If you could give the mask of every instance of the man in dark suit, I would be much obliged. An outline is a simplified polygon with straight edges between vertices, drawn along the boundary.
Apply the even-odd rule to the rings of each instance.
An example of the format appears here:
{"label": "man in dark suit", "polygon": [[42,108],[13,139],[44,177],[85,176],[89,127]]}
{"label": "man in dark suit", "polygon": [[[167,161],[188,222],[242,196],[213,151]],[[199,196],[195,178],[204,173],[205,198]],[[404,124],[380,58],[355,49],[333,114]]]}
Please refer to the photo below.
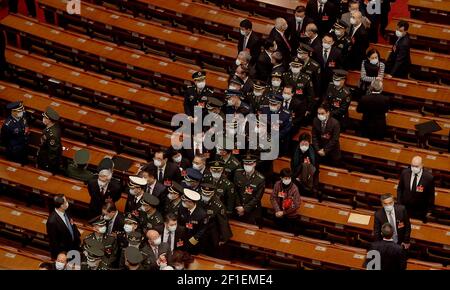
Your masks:
{"label": "man in dark suit", "polygon": [[306,7],[306,16],[312,18],[317,25],[319,29],[319,34],[322,35],[330,31],[331,27],[336,21],[338,13],[336,6],[330,1],[324,0],[309,0]]}
{"label": "man in dark suit", "polygon": [[270,78],[273,65],[272,62],[272,55],[277,49],[277,44],[273,41],[269,39],[264,42],[264,50],[261,52],[255,65],[256,75],[256,79],[260,80],[265,82]]}
{"label": "man in dark suit", "polygon": [[362,16],[361,12],[357,11],[352,13],[350,20],[351,26],[349,35],[350,41],[350,45],[347,53],[346,62],[347,68],[353,70],[358,70],[361,68],[361,64],[366,54],[366,51],[369,45],[368,33],[367,33],[366,29],[362,23]]}
{"label": "man in dark suit", "polygon": [[313,51],[321,45],[321,39],[318,33],[318,29],[315,23],[310,23],[308,24],[307,25],[305,31],[306,38],[300,40],[303,42],[303,43],[313,48]]}
{"label": "man in dark suit", "polygon": [[143,170],[150,166],[156,166],[157,172],[156,170],[156,174],[157,181],[161,183],[165,186],[170,186],[172,181],[181,182],[181,173],[177,165],[172,162],[168,160],[167,155],[164,151],[160,150],[155,152],[154,156],[153,161],[144,166],[142,169]]}
{"label": "man in dark suit", "polygon": [[162,242],[161,235],[155,230],[152,229],[147,231],[146,235],[147,239],[147,244],[141,248],[141,252],[145,258],[143,263],[145,268],[149,270],[158,270],[166,265],[171,255],[169,247],[167,243]]}
{"label": "man in dark suit", "polygon": [[386,63],[386,77],[390,78],[391,77],[406,78],[408,74],[409,67],[411,63],[410,50],[410,40],[409,35],[407,32],[409,28],[409,23],[401,19],[397,24],[397,28],[396,32],[397,40],[393,46]]}
{"label": "man in dark suit", "polygon": [[107,201],[111,201],[116,202],[120,199],[122,191],[122,187],[118,179],[113,178],[113,171],[114,165],[112,159],[108,158],[104,158],[100,163],[98,167],[98,175],[94,178],[89,181],[87,186],[89,194],[91,198],[89,207],[92,215],[92,217],[98,216],[101,212],[103,204]]}
{"label": "man in dark suit", "polygon": [[183,225],[179,225],[177,221],[178,216],[174,213],[168,213],[164,219],[164,224],[154,228],[160,233],[162,238],[162,242],[166,243],[169,245],[171,253],[175,250],[183,250],[186,242],[186,229]]}
{"label": "man in dark suit", "polygon": [[312,131],[312,141],[314,149],[319,156],[321,162],[325,162],[330,164],[333,166],[339,166],[341,156],[339,139],[340,135],[340,125],[338,121],[332,117],[331,117],[329,108],[325,105],[321,105],[318,109],[318,115],[314,118],[313,122]]}
{"label": "man in dark suit", "polygon": [[294,90],[295,84],[291,83],[286,83],[283,89],[282,98],[283,96],[282,108],[290,112],[292,119],[292,123],[291,136],[294,136],[299,130],[303,121],[304,121],[305,117],[306,106],[304,101],[299,98],[294,97]]}
{"label": "man in dark suit", "polygon": [[422,159],[420,156],[414,156],[411,162],[411,167],[403,170],[400,176],[397,191],[397,197],[398,203],[405,206],[410,217],[423,220],[425,223],[427,216],[434,205],[435,193],[435,187],[434,178],[432,174],[424,169]]}
{"label": "man in dark suit", "polygon": [[307,37],[305,34],[307,24],[314,22],[311,18],[307,17],[305,11],[306,11],[305,6],[301,5],[296,7],[294,15],[289,17],[287,20],[288,24],[288,33],[292,49],[292,57],[297,53],[297,49],[301,40]]}
{"label": "man in dark suit", "polygon": [[110,202],[107,202],[103,205],[102,210],[103,217],[107,222],[107,232],[105,232],[109,235],[113,234],[113,235],[124,231],[125,218],[123,214],[124,213],[119,212],[116,207],[114,203],[109,201]]}
{"label": "man in dark suit", "polygon": [[240,22],[240,31],[241,35],[238,42],[238,53],[242,51],[246,50],[250,52],[251,58],[250,63],[253,65],[258,58],[260,51],[261,44],[259,38],[252,30],[252,22],[246,19],[245,19]]}
{"label": "man in dark suit", "polygon": [[[383,239],[372,243],[369,249],[368,254],[368,259],[371,251],[377,251],[380,256],[380,270],[387,271],[395,271],[406,270],[407,262],[407,258],[404,249],[399,245],[395,243],[393,239],[394,229],[390,223],[384,223],[381,228],[381,232]],[[368,263],[369,259],[365,260],[366,267],[370,270]]]}
{"label": "man in dark suit", "polygon": [[158,197],[159,200],[164,200],[167,193],[167,188],[161,183],[156,180],[156,174],[157,170],[156,166],[152,165],[149,166],[145,168],[147,169],[139,171],[139,176],[143,178],[147,181],[147,183],[145,187],[144,192],[152,195]]}
{"label": "man in dark suit", "polygon": [[342,60],[341,51],[337,47],[333,46],[334,42],[334,37],[331,33],[326,33],[323,37],[320,45],[316,47],[313,55],[313,59],[317,61],[321,65],[320,82],[320,88],[322,88],[322,93],[325,93],[329,83],[331,82],[333,74],[333,70],[340,68],[342,68]]}
{"label": "man in dark suit", "polygon": [[358,102],[357,111],[358,112],[363,114],[361,125],[362,136],[368,138],[375,140],[383,140],[386,132],[386,114],[389,109],[389,97],[382,94],[383,84],[381,80],[375,79],[371,84],[369,90],[370,92],[362,97]]}
{"label": "man in dark suit", "polygon": [[268,39],[276,42],[278,50],[281,52],[284,62],[285,65],[289,65],[292,49],[291,45],[289,41],[289,34],[287,33],[288,25],[285,19],[283,18],[277,18],[275,21],[275,25],[273,29],[271,31]]}
{"label": "man in dark suit", "polygon": [[54,197],[54,203],[55,209],[50,214],[46,223],[46,231],[48,236],[50,249],[51,258],[56,259],[57,255],[62,252],[67,252],[71,250],[79,250],[80,242],[80,233],[78,229],[66,212],[69,206],[69,203],[63,194],[59,194]]}
{"label": "man in dark suit", "polygon": [[272,62],[273,66],[271,74],[273,75],[277,73],[282,74],[285,72],[285,68],[282,54],[278,51],[277,51],[272,54]]}
{"label": "man in dark suit", "polygon": [[409,218],[405,207],[401,205],[394,204],[394,199],[392,195],[388,193],[381,196],[381,204],[383,207],[375,212],[374,219],[374,235],[376,240],[383,240],[381,229],[383,224],[388,223],[392,224],[393,230],[393,237],[394,242],[402,246],[405,250],[409,249],[410,243],[411,226]]}

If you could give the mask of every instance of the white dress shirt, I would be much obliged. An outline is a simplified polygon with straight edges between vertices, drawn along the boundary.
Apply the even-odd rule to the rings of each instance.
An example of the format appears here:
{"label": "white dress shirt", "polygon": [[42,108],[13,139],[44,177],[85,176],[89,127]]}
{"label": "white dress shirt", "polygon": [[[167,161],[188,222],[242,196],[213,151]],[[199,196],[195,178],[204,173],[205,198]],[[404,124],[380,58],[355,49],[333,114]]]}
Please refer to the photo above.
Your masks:
{"label": "white dress shirt", "polygon": [[[410,186],[410,190],[412,190],[414,178],[415,175],[412,171],[411,175]],[[417,174],[417,184],[415,185],[418,185],[422,175],[423,169]]]}

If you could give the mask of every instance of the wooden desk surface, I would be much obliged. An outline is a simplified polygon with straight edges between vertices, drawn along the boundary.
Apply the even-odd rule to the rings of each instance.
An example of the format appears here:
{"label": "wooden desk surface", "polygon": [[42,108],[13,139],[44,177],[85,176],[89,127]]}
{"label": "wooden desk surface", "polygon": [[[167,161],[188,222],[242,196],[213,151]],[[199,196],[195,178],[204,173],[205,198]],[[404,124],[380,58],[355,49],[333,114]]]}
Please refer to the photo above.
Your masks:
{"label": "wooden desk surface", "polygon": [[[450,26],[446,25],[431,23],[426,23],[428,22],[407,18],[394,18],[388,23],[386,30],[391,32],[395,32],[397,24],[399,20],[404,20],[408,21],[409,25],[408,33],[413,36],[420,37],[424,37],[433,38],[437,41],[443,40],[446,41],[450,41]],[[447,3],[448,6],[450,3]]]}
{"label": "wooden desk surface", "polygon": [[[65,31],[59,28],[38,22],[33,19],[16,15],[9,15],[2,19],[0,23],[4,26],[14,30],[23,32],[49,41],[70,48],[97,56],[106,60],[122,63],[128,67],[136,67],[144,70],[178,78],[181,80],[191,80],[192,74],[196,71],[201,70],[200,67],[179,62],[174,62],[169,59],[144,53],[139,50],[135,50],[119,46],[115,44],[93,39],[76,33]],[[205,69],[208,85],[214,88],[221,89],[225,89],[228,87],[227,80],[228,76],[224,73],[220,73]]]}
{"label": "wooden desk surface", "polygon": [[189,266],[189,270],[257,270],[262,268],[258,268],[238,263],[234,263],[226,260],[217,259],[203,255],[196,255],[193,263]]}
{"label": "wooden desk surface", "polygon": [[[136,19],[130,15],[107,9],[103,7],[86,2],[81,5],[81,18],[100,23],[131,32],[137,33],[136,37],[150,37],[177,44],[189,48],[193,48],[200,51],[204,51],[212,54],[221,55],[234,59],[237,54],[236,44],[199,34],[194,34],[181,29],[171,28],[166,27],[161,24],[141,19]],[[38,3],[55,9],[66,14],[66,0],[39,0]]]}
{"label": "wooden desk surface", "polygon": [[444,0],[445,1],[439,0],[408,0],[408,5],[411,6],[428,9],[433,10],[438,10],[443,11],[450,12],[450,6],[448,1]]}
{"label": "wooden desk surface", "polygon": [[49,261],[49,259],[35,255],[26,254],[16,249],[2,245],[0,245],[0,269],[17,270],[35,270],[39,269],[40,264],[45,261]]}

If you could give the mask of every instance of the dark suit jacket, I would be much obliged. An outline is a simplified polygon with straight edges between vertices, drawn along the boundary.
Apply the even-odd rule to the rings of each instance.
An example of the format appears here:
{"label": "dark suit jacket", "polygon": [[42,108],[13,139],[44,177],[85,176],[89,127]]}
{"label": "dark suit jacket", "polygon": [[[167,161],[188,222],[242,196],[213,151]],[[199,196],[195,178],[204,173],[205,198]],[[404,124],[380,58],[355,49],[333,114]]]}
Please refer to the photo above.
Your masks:
{"label": "dark suit jacket", "polygon": [[159,270],[159,266],[157,265],[157,261],[159,257],[162,253],[167,253],[166,256],[167,261],[168,261],[171,255],[171,253],[169,249],[169,245],[167,243],[161,242],[161,243],[158,247],[158,252],[159,256],[157,257],[156,258],[155,254],[151,248],[148,244],[141,249],[141,251],[144,255],[144,261],[143,263],[147,269],[152,270]]}
{"label": "dark suit jacket", "polygon": [[313,22],[314,21],[310,18],[305,16],[303,20],[300,29],[298,31],[294,14],[293,16],[290,16],[286,19],[288,23],[288,29],[286,34],[290,35],[289,36],[290,41],[292,49],[291,53],[293,56],[297,55],[297,49],[299,46],[300,41],[303,35],[303,39],[305,37],[304,35],[306,28],[308,24]]}
{"label": "dark suit jacket", "polygon": [[[47,220],[46,225],[46,229],[49,241],[51,255],[52,259],[56,259],[57,255],[62,251],[79,250],[80,242],[80,233],[76,225],[72,223],[72,228],[74,236],[73,240],[70,232],[65,223],[57,213],[54,209],[50,214]],[[68,216],[68,217],[70,221],[70,216]]]}
{"label": "dark suit jacket", "polygon": [[[342,68],[342,57],[340,49],[335,47],[331,48],[326,62],[324,62],[323,55],[323,50],[322,43],[315,48],[313,55],[313,59],[317,61],[321,65],[320,82],[320,86],[325,89],[331,81],[333,74],[333,70],[338,68]],[[326,92],[326,90],[323,91]]]}
{"label": "dark suit jacket", "polygon": [[368,33],[362,23],[361,26],[357,29],[355,33],[351,39],[351,44],[347,54],[346,61],[345,63],[348,69],[355,70],[360,70],[362,62],[366,55],[366,51],[369,45]]}
{"label": "dark suit jacket", "polygon": [[124,231],[124,227],[125,219],[124,214],[120,212],[119,211],[115,219],[112,227],[112,231],[113,233],[116,232]]}
{"label": "dark suit jacket", "polygon": [[[155,184],[151,194],[157,197],[160,201],[165,198],[166,193],[167,189],[163,184],[157,181]],[[147,187],[146,192],[149,192],[149,187]]]}
{"label": "dark suit jacket", "polygon": [[250,63],[252,64],[256,63],[257,60],[260,52],[261,47],[261,43],[259,38],[256,33],[252,31],[252,33],[251,33],[248,41],[246,47],[243,47],[244,41],[244,36],[240,35],[238,42],[238,53],[243,50],[248,49],[252,57]]}
{"label": "dark suit jacket", "polygon": [[[170,185],[168,183],[169,181],[173,181],[180,182],[182,177],[181,178],[181,173],[177,165],[171,161],[168,160],[164,171],[163,178],[165,180],[163,180],[159,182],[165,185],[166,186]],[[153,162],[151,162],[143,167],[145,168],[141,169],[144,170],[150,166],[154,166]],[[155,171],[156,176],[154,177],[158,178],[158,174],[159,174],[158,170]],[[167,180],[166,184],[164,184],[165,182]]]}
{"label": "dark suit jacket", "polygon": [[321,122],[316,116],[313,121],[312,132],[312,143],[316,151],[321,150],[319,149],[324,149],[326,155],[331,155],[340,156],[340,145],[339,141],[340,131],[340,125],[338,121],[330,116],[327,122],[323,131],[322,132],[321,126]]}
{"label": "dark suit jacket", "polygon": [[291,57],[292,48],[290,46],[289,39],[289,35],[286,30],[286,32],[284,32],[284,35],[286,39],[289,44],[289,47],[286,43],[279,32],[274,28],[270,31],[269,40],[274,41],[276,42],[277,46],[277,50],[281,52],[283,57],[283,63],[286,65],[290,63]]}
{"label": "dark suit jacket", "polygon": [[405,168],[402,172],[399,179],[399,183],[397,189],[397,197],[398,203],[404,205],[406,208],[410,217],[424,220],[427,212],[431,210],[434,205],[435,194],[435,190],[434,177],[430,172],[423,170],[421,178],[417,182],[417,187],[423,191],[419,192],[412,193],[410,188],[410,184],[412,176],[412,172],[410,168]]}
{"label": "dark suit jacket", "polygon": [[111,198],[115,203],[120,199],[122,191],[122,187],[120,183],[116,178],[112,178],[107,187],[105,194],[100,194],[100,188],[98,184],[98,179],[93,177],[88,183],[88,191],[91,198],[90,203],[90,209],[93,215],[97,215],[101,214],[101,210],[104,203],[107,198]]}
{"label": "dark suit jacket", "polygon": [[242,92],[244,96],[253,91],[253,83],[254,85],[252,78],[250,77],[248,77],[247,81],[246,81],[241,89]]}
{"label": "dark suit jacket", "polygon": [[400,38],[396,44],[394,44],[391,52],[386,63],[386,73],[390,74],[394,77],[405,78],[408,74],[408,70],[410,66],[411,62],[410,51],[410,41],[409,34],[406,34],[404,37]]}
{"label": "dark suit jacket", "polygon": [[295,135],[300,128],[302,122],[304,118],[304,114],[306,113],[306,109],[302,102],[298,99],[298,98],[294,97],[290,101],[288,110],[291,114],[292,118],[292,135]]}
{"label": "dark suit jacket", "polygon": [[262,51],[259,56],[255,66],[256,72],[256,79],[266,81],[270,78],[272,69],[273,66],[271,62],[271,58],[269,56],[266,51]]}
{"label": "dark suit jacket", "polygon": [[[187,241],[188,238],[186,234],[186,228],[178,223],[174,236],[174,249],[171,249],[171,253],[174,250],[183,250]],[[160,233],[162,241],[164,241],[166,237],[165,236],[165,226],[166,225],[162,224],[155,227],[155,229]]]}
{"label": "dark suit jacket", "polygon": [[[395,204],[394,209],[398,239],[398,244],[405,243],[409,243],[410,241],[411,226],[409,218],[405,207],[401,205]],[[376,240],[382,240],[381,229],[382,225],[389,222],[384,208],[380,208],[382,209],[377,210],[375,214],[374,223],[374,235]]]}
{"label": "dark suit jacket", "polygon": [[306,16],[312,18],[318,27],[320,35],[329,32],[332,26],[336,21],[338,13],[337,7],[330,1],[329,1],[324,5],[322,17],[318,14],[318,5],[317,0],[309,0],[306,6]]}
{"label": "dark suit jacket", "polygon": [[380,254],[381,270],[386,271],[395,271],[406,270],[407,260],[406,254],[402,247],[398,245],[391,241],[380,240],[382,241],[377,241],[372,243],[369,250],[377,250]]}

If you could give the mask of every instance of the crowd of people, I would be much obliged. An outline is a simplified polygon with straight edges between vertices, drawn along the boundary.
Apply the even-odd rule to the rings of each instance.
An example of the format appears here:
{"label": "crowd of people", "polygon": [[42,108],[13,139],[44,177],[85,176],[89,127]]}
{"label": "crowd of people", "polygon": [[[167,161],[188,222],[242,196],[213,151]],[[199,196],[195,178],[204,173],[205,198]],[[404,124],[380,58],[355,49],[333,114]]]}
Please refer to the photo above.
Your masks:
{"label": "crowd of people", "polygon": [[[68,213],[70,204],[63,194],[54,197],[54,207],[47,221],[47,230],[53,263],[43,263],[42,268],[62,270],[75,268],[67,260],[69,250],[81,250],[81,269],[186,269],[193,260],[191,255],[201,253],[226,259],[226,245],[232,236],[229,219],[260,225],[262,216],[261,199],[267,186],[273,189],[270,195],[274,221],[279,229],[298,234],[298,211],[301,195],[316,196],[318,189],[320,163],[342,168],[339,137],[351,124],[347,111],[352,100],[358,100],[357,111],[363,114],[360,130],[362,136],[381,141],[385,136],[389,98],[383,95],[383,78],[406,77],[410,62],[409,49],[408,22],[398,21],[396,39],[388,59],[383,60],[376,49],[369,49],[369,41],[377,42],[379,32],[385,33],[390,1],[383,1],[384,15],[367,15],[364,1],[352,0],[345,6],[342,1],[312,0],[305,6],[297,6],[294,15],[276,19],[269,37],[263,38],[253,32],[250,20],[241,20],[237,59],[230,69],[229,86],[222,96],[209,87],[205,72],[197,71],[192,76],[192,84],[184,90],[184,112],[192,124],[202,123],[202,117],[209,115],[224,126],[203,126],[201,131],[183,137],[189,139],[189,148],[156,150],[151,161],[142,165],[137,175],[121,180],[114,177],[114,162],[109,158],[103,159],[94,173],[88,168],[90,153],[85,148],[76,152],[73,162],[63,167],[59,113],[49,106],[42,116],[43,130],[36,164],[39,168],[86,182],[90,197],[89,211],[93,233],[81,240],[80,232]],[[416,155],[410,167],[401,173],[396,205],[392,196],[384,194],[381,199],[382,209],[376,212],[374,235],[381,242],[373,248],[401,247],[401,262],[393,268],[404,268],[405,254],[409,247],[410,224],[409,216],[425,220],[434,202],[434,177],[423,168],[422,159]],[[1,135],[9,159],[23,164],[29,162],[28,140],[29,128],[24,106],[21,102],[13,102],[6,107],[11,113],[3,124]],[[260,158],[262,152],[269,150],[266,143],[258,143],[248,132],[252,130],[267,138],[273,130],[279,144],[279,156],[291,157],[290,166],[274,174],[273,161]],[[255,127],[241,126],[236,120],[225,122],[226,116],[248,116],[252,114],[258,119]],[[346,86],[347,70],[360,70],[360,87],[352,89]],[[222,127],[225,137],[217,139],[213,149],[204,145],[205,135]],[[124,212],[120,212],[116,206],[124,191],[128,196]],[[244,136],[244,144],[238,144],[239,135]],[[269,123],[275,115],[278,119],[277,124]],[[311,134],[301,128],[312,126]],[[254,141],[258,144],[251,150],[247,150]],[[196,115],[199,109],[204,115]]]}

